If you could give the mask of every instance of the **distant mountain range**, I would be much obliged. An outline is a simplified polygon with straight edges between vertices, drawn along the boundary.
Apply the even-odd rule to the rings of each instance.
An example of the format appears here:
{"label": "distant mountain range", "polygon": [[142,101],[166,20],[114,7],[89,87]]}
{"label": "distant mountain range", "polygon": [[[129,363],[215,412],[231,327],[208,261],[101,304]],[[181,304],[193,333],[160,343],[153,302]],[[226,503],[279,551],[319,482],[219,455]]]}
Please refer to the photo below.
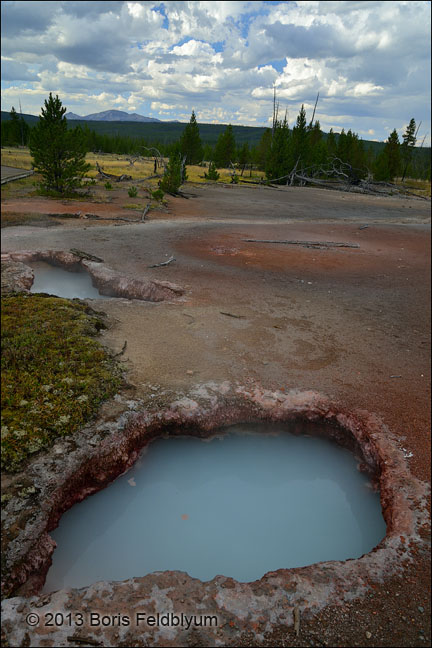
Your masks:
{"label": "distant mountain range", "polygon": [[162,122],[158,119],[140,115],[136,113],[131,114],[120,110],[108,110],[97,113],[93,113],[85,116],[80,116],[72,112],[65,113],[66,118],[70,120],[95,121],[119,121],[142,122]]}

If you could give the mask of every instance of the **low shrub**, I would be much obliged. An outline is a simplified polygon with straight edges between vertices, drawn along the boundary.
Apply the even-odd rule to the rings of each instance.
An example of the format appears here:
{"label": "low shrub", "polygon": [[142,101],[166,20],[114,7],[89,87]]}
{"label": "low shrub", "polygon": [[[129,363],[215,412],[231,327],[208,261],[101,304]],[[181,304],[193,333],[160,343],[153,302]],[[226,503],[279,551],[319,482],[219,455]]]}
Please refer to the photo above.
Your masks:
{"label": "low shrub", "polygon": [[208,172],[204,174],[205,179],[210,180],[217,181],[220,177],[220,175],[217,170],[215,163],[212,160],[209,165]]}

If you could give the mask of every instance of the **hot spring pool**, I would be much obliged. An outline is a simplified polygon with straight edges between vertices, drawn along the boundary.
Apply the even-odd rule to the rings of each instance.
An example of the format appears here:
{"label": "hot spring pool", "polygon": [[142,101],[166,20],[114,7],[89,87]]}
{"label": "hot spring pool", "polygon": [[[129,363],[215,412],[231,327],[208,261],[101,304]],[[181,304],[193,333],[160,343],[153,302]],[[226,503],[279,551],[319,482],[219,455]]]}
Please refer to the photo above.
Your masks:
{"label": "hot spring pool", "polygon": [[87,271],[83,269],[78,271],[68,271],[41,261],[29,263],[34,272],[34,281],[29,292],[35,293],[42,292],[70,299],[74,298],[87,299],[85,298],[98,299],[109,299],[111,298],[100,294],[98,290],[92,283],[91,277]]}
{"label": "hot spring pool", "polygon": [[260,579],[267,571],[303,566],[322,561],[356,558],[373,549],[385,535],[386,529],[381,510],[379,495],[373,491],[367,477],[359,471],[353,454],[330,441],[317,438],[291,435],[287,424],[245,424],[226,428],[225,435],[206,441],[191,437],[159,439],[149,445],[131,470],[103,490],[74,506],[64,514],[57,529],[51,534],[57,544],[44,589],[48,592],[65,587],[82,587],[100,580],[122,580],[156,571],[173,570],[184,571],[204,581],[220,574],[245,582]]}

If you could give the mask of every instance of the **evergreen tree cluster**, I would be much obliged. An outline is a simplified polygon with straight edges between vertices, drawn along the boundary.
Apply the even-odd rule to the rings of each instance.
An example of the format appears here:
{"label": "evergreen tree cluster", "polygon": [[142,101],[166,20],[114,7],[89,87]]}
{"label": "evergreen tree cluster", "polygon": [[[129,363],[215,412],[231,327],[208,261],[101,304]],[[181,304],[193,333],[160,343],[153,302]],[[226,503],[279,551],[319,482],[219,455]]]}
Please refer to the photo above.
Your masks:
{"label": "evergreen tree cluster", "polygon": [[268,129],[257,148],[256,159],[259,166],[265,170],[267,178],[277,182],[286,182],[286,176],[295,168],[297,173],[318,174],[321,168],[323,175],[333,169],[334,175],[344,173],[352,183],[356,183],[371,173],[375,180],[391,181],[402,175],[402,181],[407,175],[416,178],[430,179],[430,158],[420,155],[421,151],[414,149],[416,141],[416,124],[414,118],[411,119],[400,143],[396,129],[390,134],[382,151],[376,156],[371,148],[365,150],[363,142],[358,135],[349,130],[336,134],[331,130],[326,137],[321,130],[319,121],[308,123],[303,105],[294,126],[290,131],[286,118],[280,121],[276,119],[272,130]]}
{"label": "evergreen tree cluster", "polygon": [[308,124],[303,104],[294,126],[291,130],[288,125],[286,117],[282,120],[275,120],[272,131],[268,130],[262,139],[260,150],[260,162],[263,166],[268,178],[277,182],[285,182],[287,174],[296,169],[297,173],[301,174],[313,169],[315,174],[321,168],[323,174],[325,169],[334,168],[334,169],[351,167],[354,180],[359,179],[367,174],[367,156],[362,141],[350,129],[346,134],[344,130],[336,137],[332,129],[325,140],[318,120]]}
{"label": "evergreen tree cluster", "polygon": [[14,107],[11,108],[10,115],[10,119],[6,121],[2,120],[1,125],[1,138],[2,146],[24,146],[28,145],[30,128],[21,115],[19,117]]}
{"label": "evergreen tree cluster", "polygon": [[[212,163],[211,176],[216,177],[218,169],[236,167],[242,176],[247,167],[263,170],[269,180],[283,183],[295,167],[297,174],[319,175],[319,170],[348,174],[350,181],[355,183],[371,172],[376,180],[392,180],[397,177],[430,178],[430,160],[426,150],[414,148],[417,134],[415,120],[411,119],[401,142],[395,129],[389,136],[384,146],[377,156],[371,144],[367,150],[359,136],[350,130],[334,133],[332,128],[328,134],[323,133],[318,120],[308,122],[304,105],[300,110],[294,126],[290,128],[286,116],[279,120],[275,117],[272,129],[266,129],[258,144],[250,147],[247,141],[237,146],[232,125],[228,125],[220,134],[214,146],[201,140],[200,130],[194,110],[179,140],[157,141],[118,133],[109,135],[95,132],[87,124],[73,128],[67,126],[65,111],[58,97],[54,100],[51,93],[38,124],[32,129],[12,107],[9,120],[2,120],[2,144],[12,146],[24,143],[30,145],[36,168],[45,167],[45,183],[47,187],[62,191],[73,187],[83,175],[85,151],[135,155],[142,155],[145,148],[156,147],[163,156],[170,158],[173,174],[179,160],[186,160],[186,165]],[[59,141],[65,151],[62,156],[70,155],[74,162],[74,168],[62,174],[65,179],[59,180],[59,172],[52,153]]]}

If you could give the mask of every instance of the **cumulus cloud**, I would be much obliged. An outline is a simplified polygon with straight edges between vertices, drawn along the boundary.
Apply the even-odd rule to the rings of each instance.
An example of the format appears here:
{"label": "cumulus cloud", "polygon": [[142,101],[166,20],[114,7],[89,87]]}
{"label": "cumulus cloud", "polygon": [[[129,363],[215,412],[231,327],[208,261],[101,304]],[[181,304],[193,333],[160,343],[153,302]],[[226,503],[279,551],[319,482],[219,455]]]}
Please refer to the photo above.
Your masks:
{"label": "cumulus cloud", "polygon": [[288,109],[292,124],[302,103],[311,112],[318,90],[320,94],[318,113],[323,129],[349,127],[363,135],[383,140],[393,128],[402,129],[413,115],[430,132],[429,95],[430,30],[429,3],[422,1],[403,2],[333,1],[262,2],[186,1],[60,1],[2,1],[2,93],[6,106],[21,97],[24,111],[37,114],[50,91],[57,92],[69,109],[82,115],[114,107],[158,117],[188,121],[193,107],[201,121],[268,125],[274,84],[283,110]]}
{"label": "cumulus cloud", "polygon": [[30,70],[28,66],[18,61],[5,58],[2,58],[2,79],[6,81],[38,81],[39,79],[38,75],[33,71]]}

